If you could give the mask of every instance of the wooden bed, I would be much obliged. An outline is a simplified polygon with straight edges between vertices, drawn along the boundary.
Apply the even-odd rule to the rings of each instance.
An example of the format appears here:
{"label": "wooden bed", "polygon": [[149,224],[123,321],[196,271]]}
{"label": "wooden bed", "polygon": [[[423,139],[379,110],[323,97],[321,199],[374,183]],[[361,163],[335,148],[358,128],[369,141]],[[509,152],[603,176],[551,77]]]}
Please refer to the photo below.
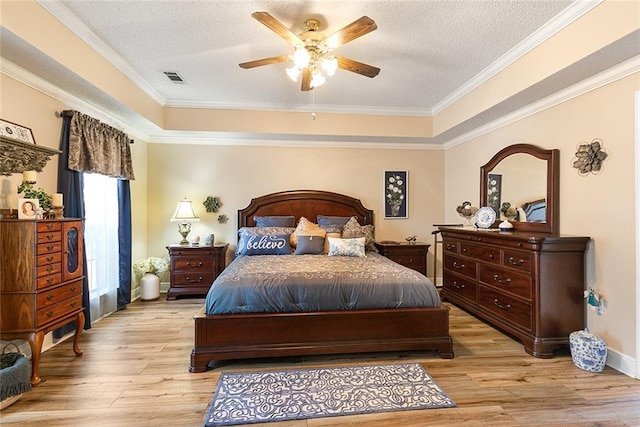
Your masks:
{"label": "wooden bed", "polygon": [[[442,305],[438,307],[350,310],[307,312],[206,315],[203,307],[195,317],[195,341],[191,356],[190,372],[204,372],[211,362],[240,359],[308,355],[417,350],[435,350],[444,358],[453,358],[452,340],[449,334],[449,308]],[[246,208],[238,211],[238,228],[255,226],[254,216],[294,215],[296,220],[303,216],[314,222],[318,214],[332,216],[357,216],[362,225],[373,224],[373,211],[365,208],[358,199],[332,192],[308,190],[280,192],[254,198]]]}

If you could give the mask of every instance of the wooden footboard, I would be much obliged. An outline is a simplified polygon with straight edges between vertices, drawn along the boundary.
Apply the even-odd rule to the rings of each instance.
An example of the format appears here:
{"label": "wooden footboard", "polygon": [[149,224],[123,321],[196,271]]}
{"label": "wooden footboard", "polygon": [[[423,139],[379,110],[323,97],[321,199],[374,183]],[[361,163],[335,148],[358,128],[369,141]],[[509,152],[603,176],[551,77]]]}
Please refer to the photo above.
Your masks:
{"label": "wooden footboard", "polygon": [[206,370],[210,362],[238,359],[328,354],[418,350],[435,350],[444,358],[453,358],[452,340],[449,334],[449,308],[445,306],[438,307],[314,312],[296,313],[274,313],[206,315],[203,308],[195,317],[195,344],[191,354],[190,372],[201,372]]}

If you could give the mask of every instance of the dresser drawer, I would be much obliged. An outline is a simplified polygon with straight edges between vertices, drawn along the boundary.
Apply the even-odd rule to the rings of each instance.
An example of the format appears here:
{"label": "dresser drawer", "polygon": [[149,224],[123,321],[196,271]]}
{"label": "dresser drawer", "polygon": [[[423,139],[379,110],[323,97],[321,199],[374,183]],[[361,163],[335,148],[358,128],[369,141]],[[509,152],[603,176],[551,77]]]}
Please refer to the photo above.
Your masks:
{"label": "dresser drawer", "polygon": [[68,298],[74,297],[82,294],[82,282],[80,281],[63,286],[44,291],[38,293],[37,298],[37,308],[40,309],[53,305]]}
{"label": "dresser drawer", "polygon": [[460,242],[460,255],[470,257],[480,261],[490,262],[493,263],[500,264],[501,261],[500,256],[500,249],[492,247],[485,246],[481,246],[464,242]]}
{"label": "dresser drawer", "polygon": [[62,239],[62,232],[60,231],[50,231],[52,232],[41,233],[37,233],[37,242],[38,244],[45,243],[60,242]]}
{"label": "dresser drawer", "polygon": [[445,239],[443,243],[443,251],[449,253],[458,254],[458,243],[457,241]]}
{"label": "dresser drawer", "polygon": [[444,258],[444,267],[449,270],[458,274],[461,274],[475,280],[476,276],[476,263],[473,261],[456,257],[446,254]]}
{"label": "dresser drawer", "polygon": [[79,295],[63,301],[61,301],[56,304],[37,310],[37,323],[38,327],[44,326],[48,323],[56,320],[82,309],[82,296]]}
{"label": "dresser drawer", "polygon": [[38,266],[36,269],[36,277],[39,277],[38,278],[54,274],[60,273],[62,270],[61,262],[57,262],[59,263],[47,264],[49,265]]}
{"label": "dresser drawer", "polygon": [[183,258],[176,258],[174,262],[174,267],[176,272],[187,272],[196,270],[197,271],[207,272],[212,270],[214,263],[214,259],[210,257],[206,258],[187,257]]}
{"label": "dresser drawer", "polygon": [[530,252],[514,250],[510,249],[505,249],[503,252],[503,265],[518,269],[524,272],[531,273],[532,259],[532,255]]}
{"label": "dresser drawer", "polygon": [[53,242],[41,243],[37,245],[37,254],[39,255],[53,253],[60,253],[62,250],[62,244],[59,240],[58,242]]}
{"label": "dresser drawer", "polygon": [[532,330],[532,309],[531,305],[484,286],[480,285],[478,291],[478,300],[479,306],[505,319],[511,323],[528,330]]}
{"label": "dresser drawer", "polygon": [[191,286],[195,285],[200,286],[209,286],[213,283],[214,279],[214,274],[211,272],[207,272],[201,273],[197,272],[189,273],[184,273],[178,272],[173,275],[174,280],[171,286]]}
{"label": "dresser drawer", "polygon": [[56,285],[62,282],[62,275],[59,271],[58,273],[45,276],[37,278],[36,283],[36,288],[39,290],[48,287]]}
{"label": "dresser drawer", "polygon": [[37,256],[36,261],[36,265],[39,266],[43,266],[48,264],[57,263],[61,263],[62,259],[62,255],[59,251],[58,253],[51,253]]}
{"label": "dresser drawer", "polygon": [[36,230],[38,233],[42,233],[54,231],[61,231],[62,229],[62,223],[58,221],[59,222],[53,222],[39,221],[37,224]]}
{"label": "dresser drawer", "polygon": [[444,276],[444,281],[443,286],[446,296],[457,297],[461,297],[469,300],[475,304],[477,303],[477,285],[475,281],[461,276],[456,275],[450,272],[446,272]]}
{"label": "dresser drawer", "polygon": [[522,297],[531,300],[532,296],[532,277],[525,275],[516,273],[505,269],[495,268],[489,265],[485,265],[481,264],[479,267],[479,279],[482,283],[496,287],[502,290]]}

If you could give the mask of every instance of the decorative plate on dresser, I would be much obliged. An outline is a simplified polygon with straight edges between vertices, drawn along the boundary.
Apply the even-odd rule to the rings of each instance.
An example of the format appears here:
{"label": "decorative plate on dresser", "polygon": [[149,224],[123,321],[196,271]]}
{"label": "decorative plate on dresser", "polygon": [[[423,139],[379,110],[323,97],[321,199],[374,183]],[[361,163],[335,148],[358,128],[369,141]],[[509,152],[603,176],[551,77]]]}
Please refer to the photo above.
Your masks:
{"label": "decorative plate on dresser", "polygon": [[490,207],[485,206],[478,209],[476,216],[476,225],[480,228],[487,229],[492,226],[496,219],[496,212]]}

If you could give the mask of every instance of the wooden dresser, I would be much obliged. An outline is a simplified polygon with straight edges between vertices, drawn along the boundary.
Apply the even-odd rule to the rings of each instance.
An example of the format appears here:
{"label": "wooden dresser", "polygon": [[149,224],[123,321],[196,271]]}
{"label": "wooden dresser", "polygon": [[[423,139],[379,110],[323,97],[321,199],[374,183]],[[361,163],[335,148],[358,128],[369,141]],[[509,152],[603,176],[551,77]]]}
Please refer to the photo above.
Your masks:
{"label": "wooden dresser", "polygon": [[170,287],[167,294],[167,300],[175,300],[178,296],[187,295],[193,295],[206,296],[207,293],[212,283],[225,268],[225,257],[228,244],[218,244],[213,246],[201,245],[196,246],[182,245],[171,245],[167,246],[170,259]]}
{"label": "wooden dresser", "polygon": [[77,346],[84,323],[84,316],[82,304],[83,254],[83,225],[81,220],[75,219],[47,220],[21,220],[5,219],[0,221],[0,335],[2,339],[28,339],[32,352],[32,366],[31,383],[36,384],[41,381],[38,372],[41,351],[45,334],[74,320],[76,327],[73,350],[77,356],[83,355]]}
{"label": "wooden dresser", "polygon": [[404,266],[415,270],[426,276],[427,276],[427,254],[430,244],[419,242],[414,243],[400,242],[383,241],[375,243],[376,248],[379,250],[380,254]]}
{"label": "wooden dresser", "polygon": [[506,232],[440,227],[443,239],[443,255],[444,283],[440,296],[492,325],[521,340],[527,352],[533,356],[545,358],[552,357],[555,350],[569,344],[569,333],[584,328],[585,315],[584,311],[585,303],[583,298],[585,273],[584,254],[589,238],[517,231]]}

